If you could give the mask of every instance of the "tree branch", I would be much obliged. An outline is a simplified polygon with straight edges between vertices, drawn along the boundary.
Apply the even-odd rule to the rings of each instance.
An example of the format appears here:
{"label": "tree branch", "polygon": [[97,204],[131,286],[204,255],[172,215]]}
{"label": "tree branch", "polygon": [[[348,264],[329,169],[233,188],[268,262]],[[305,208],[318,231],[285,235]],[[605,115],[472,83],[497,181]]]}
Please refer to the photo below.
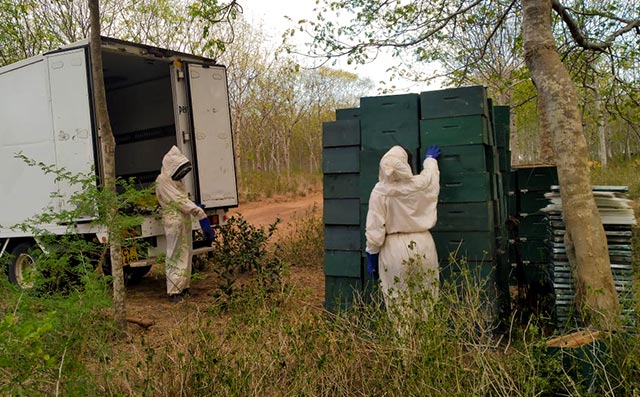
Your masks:
{"label": "tree branch", "polygon": [[625,26],[615,31],[601,41],[590,41],[579,27],[577,22],[571,15],[569,8],[563,6],[560,2],[560,0],[552,0],[552,5],[553,9],[561,18],[568,28],[574,41],[581,47],[585,49],[603,52],[612,46],[614,40],[618,37],[634,29],[638,29],[640,26],[640,19],[628,20],[601,15],[610,19],[614,19],[627,24]]}

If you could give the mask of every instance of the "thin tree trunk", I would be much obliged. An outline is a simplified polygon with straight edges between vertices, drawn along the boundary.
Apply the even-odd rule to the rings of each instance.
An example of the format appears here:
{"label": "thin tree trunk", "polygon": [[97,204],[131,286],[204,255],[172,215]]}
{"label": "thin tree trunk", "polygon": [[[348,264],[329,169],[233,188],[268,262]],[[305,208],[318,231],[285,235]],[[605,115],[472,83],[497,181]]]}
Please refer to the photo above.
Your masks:
{"label": "thin tree trunk", "polygon": [[[99,0],[89,0],[90,22],[91,31],[90,38],[90,50],[91,54],[94,101],[102,154],[101,158],[102,174],[102,182],[105,189],[116,192],[115,179],[115,142],[110,123],[107,106],[102,63],[99,4]],[[109,230],[110,255],[113,281],[113,292],[114,318],[119,330],[123,332],[127,330],[124,277],[122,266],[122,260],[120,243],[117,236],[113,235],[113,231]],[[113,212],[110,217],[116,217]],[[118,211],[114,207],[111,211]]]}
{"label": "thin tree trunk", "polygon": [[522,0],[525,59],[533,79],[550,128],[561,189],[564,222],[575,250],[575,260],[576,302],[579,312],[587,325],[603,329],[614,329],[619,325],[620,309],[611,271],[606,238],[592,192],[588,163],[588,150],[582,126],[575,87],[558,54],[551,29],[551,0]]}

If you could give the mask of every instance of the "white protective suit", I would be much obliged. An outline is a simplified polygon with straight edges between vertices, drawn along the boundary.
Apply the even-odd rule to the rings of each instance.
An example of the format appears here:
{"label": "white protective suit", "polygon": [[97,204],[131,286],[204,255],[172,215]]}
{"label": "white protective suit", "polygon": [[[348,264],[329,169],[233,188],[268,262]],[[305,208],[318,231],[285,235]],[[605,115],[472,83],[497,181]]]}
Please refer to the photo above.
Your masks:
{"label": "white protective suit", "polygon": [[162,218],[167,241],[166,266],[167,294],[172,295],[180,294],[190,286],[192,259],[192,223],[191,216],[196,216],[199,220],[207,216],[204,211],[189,199],[184,183],[180,180],[173,180],[174,175],[180,179],[184,177],[184,173],[179,171],[190,166],[190,162],[180,151],[177,147],[173,146],[163,158],[161,172],[156,181],[156,194],[158,201],[162,208]]}
{"label": "white protective suit", "polygon": [[381,158],[379,170],[379,181],[371,192],[366,222],[366,251],[371,254],[379,253],[379,273],[382,290],[387,308],[391,308],[398,296],[407,296],[408,288],[407,281],[416,273],[420,274],[419,287],[431,292],[434,300],[437,296],[439,284],[438,261],[435,245],[429,230],[437,223],[437,204],[439,192],[439,171],[437,161],[432,158],[424,159],[422,173],[413,175],[407,160],[409,156],[401,146],[394,146]]}

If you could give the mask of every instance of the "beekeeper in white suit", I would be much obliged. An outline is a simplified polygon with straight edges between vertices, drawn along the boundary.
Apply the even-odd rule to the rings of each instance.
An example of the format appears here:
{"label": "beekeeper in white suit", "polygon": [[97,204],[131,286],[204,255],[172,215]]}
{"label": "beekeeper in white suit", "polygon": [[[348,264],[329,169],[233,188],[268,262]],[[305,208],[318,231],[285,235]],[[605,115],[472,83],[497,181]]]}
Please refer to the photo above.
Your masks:
{"label": "beekeeper in white suit", "polygon": [[393,318],[403,314],[402,306],[411,305],[408,295],[411,277],[418,275],[413,281],[418,281],[420,289],[430,291],[433,298],[437,297],[439,284],[438,259],[434,241],[429,231],[437,222],[437,204],[439,192],[439,171],[437,159],[441,152],[437,146],[432,146],[427,149],[421,174],[413,175],[409,162],[408,152],[400,146],[393,146],[381,159],[379,169],[379,181],[371,192],[366,222],[366,249],[368,260],[368,271],[375,278],[379,278],[386,306]]}
{"label": "beekeeper in white suit", "polygon": [[173,146],[164,156],[160,175],[156,178],[156,194],[158,201],[162,208],[162,218],[167,241],[166,268],[167,293],[171,302],[178,302],[189,294],[192,260],[192,216],[199,220],[205,239],[210,243],[216,237],[204,210],[190,200],[183,179],[192,169],[191,163],[180,151],[177,147]]}

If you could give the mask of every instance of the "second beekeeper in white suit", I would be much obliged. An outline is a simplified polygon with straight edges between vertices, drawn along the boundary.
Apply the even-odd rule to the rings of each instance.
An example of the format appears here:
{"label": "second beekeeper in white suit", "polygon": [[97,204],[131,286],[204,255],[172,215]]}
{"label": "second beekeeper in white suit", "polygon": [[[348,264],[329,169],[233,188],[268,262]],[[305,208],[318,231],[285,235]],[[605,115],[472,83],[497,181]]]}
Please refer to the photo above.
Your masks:
{"label": "second beekeeper in white suit", "polygon": [[[375,278],[379,277],[385,303],[388,309],[398,306],[397,297],[406,297],[412,275],[419,275],[418,281],[422,290],[429,291],[434,299],[437,295],[439,285],[438,258],[434,241],[429,231],[436,224],[439,189],[439,170],[437,160],[441,150],[436,146],[431,146],[427,151],[420,174],[413,175],[408,159],[408,152],[400,146],[394,146],[382,157],[379,167],[379,180],[371,192],[366,222],[366,249],[368,260],[368,271]],[[404,306],[410,302],[399,302]]]}

